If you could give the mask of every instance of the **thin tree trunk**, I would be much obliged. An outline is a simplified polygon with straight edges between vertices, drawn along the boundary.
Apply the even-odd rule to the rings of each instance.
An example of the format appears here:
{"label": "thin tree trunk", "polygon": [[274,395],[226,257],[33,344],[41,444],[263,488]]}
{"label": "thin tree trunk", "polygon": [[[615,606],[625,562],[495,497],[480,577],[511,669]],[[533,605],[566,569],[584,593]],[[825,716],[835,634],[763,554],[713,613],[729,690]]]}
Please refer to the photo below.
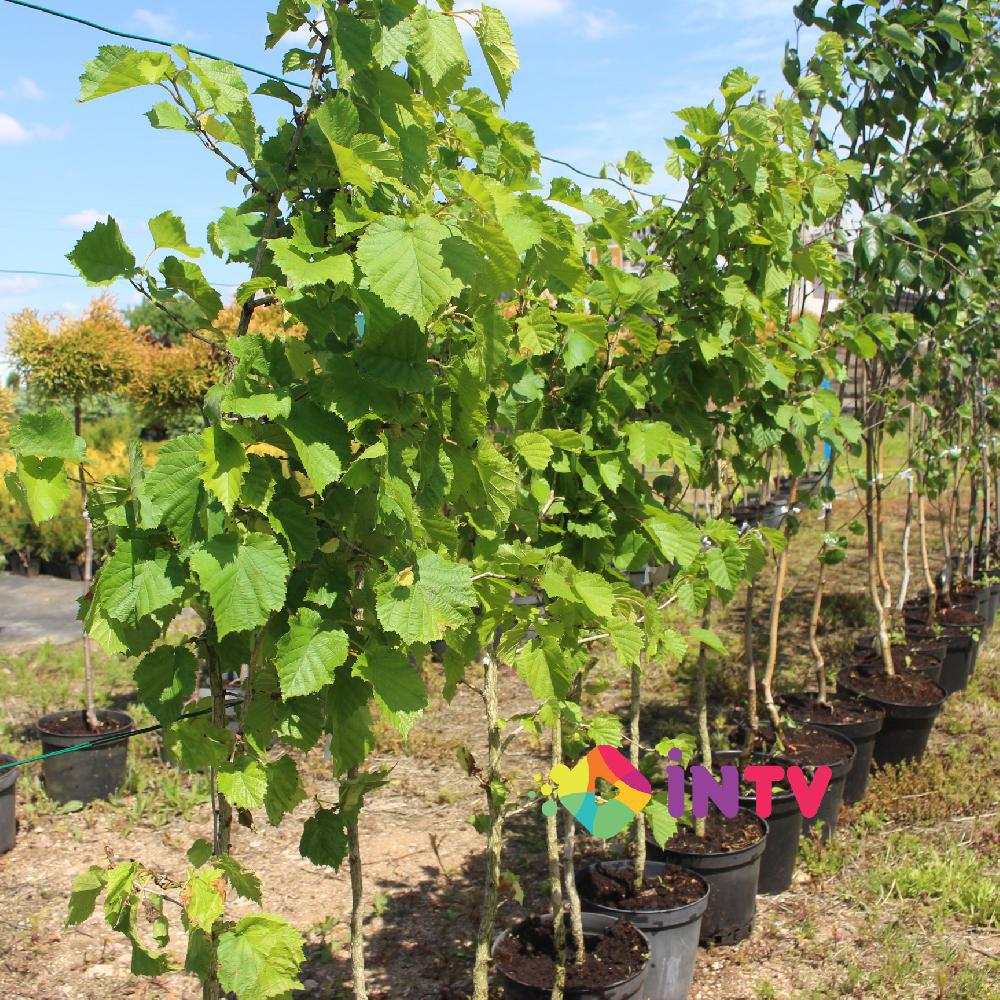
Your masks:
{"label": "thin tree trunk", "polygon": [[756,672],[754,654],[753,631],[753,608],[756,589],[752,581],[747,585],[744,618],[744,661],[748,699],[747,710],[748,730],[746,736],[746,748],[750,749],[759,729],[759,722]]}
{"label": "thin tree trunk", "polygon": [[[213,622],[206,628],[205,658],[212,701],[212,722],[217,727],[224,730],[227,724],[224,680],[216,645],[217,640],[215,627]],[[214,767],[210,771],[210,781],[212,801],[213,835],[213,854],[218,857],[226,856],[230,851],[232,827],[232,807],[217,788],[217,772]],[[203,982],[203,1000],[222,1000],[223,992],[219,981],[216,961],[219,933],[219,923],[211,931],[211,967]]]}
{"label": "thin tree trunk", "polygon": [[483,661],[484,677],[484,699],[487,725],[488,751],[486,775],[486,792],[488,811],[487,858],[483,901],[476,941],[473,981],[473,1000],[489,1000],[489,973],[490,949],[494,934],[496,914],[498,907],[504,813],[503,804],[494,793],[495,784],[501,781],[502,745],[498,701],[498,680],[497,645],[495,641],[493,647]]}
{"label": "thin tree trunk", "polygon": [[773,694],[773,680],[777,662],[780,618],[787,572],[789,543],[791,535],[790,519],[792,509],[797,501],[798,487],[798,477],[793,477],[790,484],[789,513],[786,518],[784,530],[785,544],[778,556],[775,586],[770,609],[768,655],[762,680],[763,700],[776,736],[780,735],[780,720]]}
{"label": "thin tree trunk", "polygon": [[[88,503],[88,489],[86,483],[84,464],[79,465],[79,474],[82,506],[81,510],[84,523],[84,544],[83,587],[85,596],[90,591],[93,573],[93,528],[87,507]],[[96,709],[91,641],[89,636],[84,630],[83,639],[84,676],[85,683],[86,721],[91,731],[97,732],[100,727]],[[82,422],[82,405],[78,401],[74,406],[74,428],[77,436],[81,436]]]}
{"label": "thin tree trunk", "polygon": [[[567,950],[565,912],[562,884],[559,848],[558,811],[546,816],[546,839],[549,873],[555,967],[555,971],[550,1000],[562,1000],[566,981]],[[556,706],[551,736],[550,762],[552,769],[562,763],[562,724],[560,707]]]}
{"label": "thin tree trunk", "polygon": [[[358,824],[360,815],[356,812],[353,818],[346,826],[350,880],[352,897],[350,934],[352,980],[354,1000],[367,1000],[364,945],[363,872]],[[358,768],[351,768],[346,776],[351,779],[357,776]]]}
{"label": "thin tree trunk", "polygon": [[[639,769],[640,757],[641,680],[645,665],[645,654],[640,654],[639,662],[633,664],[631,669],[630,704],[630,761],[635,768]],[[644,816],[641,812],[635,819],[633,832],[635,853],[634,854],[634,886],[638,892],[643,885],[646,860],[646,832]]]}
{"label": "thin tree trunk", "polygon": [[[877,465],[875,471],[875,492],[877,540],[876,546],[878,574],[882,590],[882,604],[886,615],[893,606],[891,588],[885,563],[885,526],[883,504],[884,480],[884,463],[883,459],[884,439],[884,434],[880,427],[876,432],[878,444],[876,454]],[[878,411],[880,421],[884,419],[884,407],[880,407]]]}
{"label": "thin tree trunk", "polygon": [[917,502],[920,551],[925,583],[928,590],[928,621],[933,621],[936,615],[937,605],[937,585],[931,570],[928,551],[925,507],[926,503],[924,493],[920,489]]}
{"label": "thin tree trunk", "polygon": [[877,557],[877,528],[875,505],[875,453],[874,430],[870,428],[866,434],[866,500],[865,509],[867,536],[867,548],[869,592],[876,613],[878,645],[882,655],[885,670],[890,676],[895,674],[890,638],[886,618],[886,610],[882,602],[880,593]]}
{"label": "thin tree trunk", "polygon": [[[695,678],[696,709],[699,747],[702,764],[711,771],[712,765],[712,751],[708,720],[706,672],[706,645],[702,643],[699,649]],[[702,617],[702,627],[708,630],[711,620],[711,596],[706,602]],[[705,818],[696,818],[694,822],[696,836],[704,838],[706,830]]]}
{"label": "thin tree trunk", "polygon": [[910,542],[914,508],[914,492],[915,474],[913,469],[914,451],[914,412],[915,404],[911,403],[909,411],[908,428],[908,438],[907,503],[901,547],[902,561],[903,566],[899,592],[897,597],[896,608],[901,613],[905,605],[911,572],[910,563]]}
{"label": "thin tree trunk", "polygon": [[[820,703],[825,704],[827,699],[827,684],[824,658],[818,640],[818,627],[824,594],[826,567],[826,563],[820,558],[818,570],[817,583],[809,621],[809,644],[813,659],[818,688],[818,699]],[[824,504],[824,535],[830,531],[831,524],[832,504]]]}
{"label": "thin tree trunk", "polygon": [[563,877],[564,889],[570,920],[571,935],[573,946],[573,959],[576,964],[582,964],[586,958],[586,950],[582,919],[582,909],[575,879],[575,818],[567,811],[562,811],[564,827],[563,842]]}

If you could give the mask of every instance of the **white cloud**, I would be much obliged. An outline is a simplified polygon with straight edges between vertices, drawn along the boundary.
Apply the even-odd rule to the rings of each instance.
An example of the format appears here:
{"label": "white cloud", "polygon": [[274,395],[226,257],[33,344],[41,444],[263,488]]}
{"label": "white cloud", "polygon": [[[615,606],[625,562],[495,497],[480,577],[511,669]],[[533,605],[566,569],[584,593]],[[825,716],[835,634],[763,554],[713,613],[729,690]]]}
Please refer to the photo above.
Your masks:
{"label": "white cloud", "polygon": [[103,222],[107,220],[108,216],[108,212],[102,212],[92,209],[86,209],[64,216],[61,221],[65,225],[77,228],[90,228],[97,222]]}
{"label": "white cloud", "polygon": [[612,16],[600,15],[587,12],[582,15],[579,28],[584,37],[592,41],[597,41],[607,38],[618,30],[618,24]]}
{"label": "white cloud", "polygon": [[6,113],[0,112],[0,145],[11,145],[26,142],[31,138],[31,132],[16,119]]}
{"label": "white cloud", "polygon": [[36,101],[42,100],[46,97],[45,93],[35,81],[28,77],[19,76],[9,88],[0,89],[0,100],[15,101],[19,100]]}
{"label": "white cloud", "polygon": [[40,282],[36,277],[18,275],[13,277],[0,277],[0,297],[5,297],[34,290],[40,287]]}
{"label": "white cloud", "polygon": [[568,12],[570,8],[570,0],[494,0],[494,5],[501,9],[511,22],[525,22],[543,20],[560,16]]}
{"label": "white cloud", "polygon": [[171,40],[179,34],[178,28],[172,18],[168,15],[158,13],[142,8],[133,11],[132,19],[143,28],[155,34],[167,36],[167,40]]}

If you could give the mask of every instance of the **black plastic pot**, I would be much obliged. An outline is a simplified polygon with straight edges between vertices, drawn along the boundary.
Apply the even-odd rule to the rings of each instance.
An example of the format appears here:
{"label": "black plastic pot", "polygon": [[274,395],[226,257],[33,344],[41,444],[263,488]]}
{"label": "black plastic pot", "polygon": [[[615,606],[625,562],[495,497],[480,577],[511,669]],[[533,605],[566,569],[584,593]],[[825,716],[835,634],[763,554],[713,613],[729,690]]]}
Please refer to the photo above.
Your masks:
{"label": "black plastic pot", "polygon": [[[942,623],[941,631],[948,644],[947,652],[942,665],[940,684],[948,695],[964,689],[975,668],[979,643],[975,633],[983,627],[985,620],[981,615],[976,623],[966,625]],[[906,621],[920,627],[926,625],[926,612],[907,613]]]}
{"label": "black plastic pot", "polygon": [[[647,1000],[648,995],[644,988],[649,962],[647,962],[640,971],[625,981],[600,989],[565,989],[564,996],[568,1000]],[[551,988],[545,989],[520,983],[508,976],[498,964],[497,971],[504,990],[503,996],[508,1000],[548,1000],[551,994]],[[584,937],[598,937],[610,926],[616,922],[617,918],[600,913],[582,913]],[[506,931],[497,936],[492,949],[494,958],[507,935]],[[551,917],[545,917],[545,922],[551,922]]]}
{"label": "black plastic pot", "polygon": [[[59,803],[78,801],[84,803],[109,797],[117,791],[125,781],[128,749],[128,741],[123,739],[110,744],[48,758],[42,762],[46,792],[50,798]],[[52,731],[51,724],[78,713],[58,712],[41,717],[35,725],[42,743],[42,753],[49,753],[86,743],[95,738],[93,734],[67,735]],[[119,732],[132,728],[133,719],[125,712],[110,710],[97,710],[99,720],[117,723]],[[99,735],[108,735],[112,730],[105,730]]]}
{"label": "black plastic pot", "polygon": [[913,705],[882,700],[850,687],[847,675],[850,668],[844,668],[837,674],[837,692],[843,696],[856,697],[885,710],[885,718],[882,728],[876,736],[872,759],[876,765],[883,766],[921,759],[925,751],[931,730],[946,698],[946,692],[938,685],[939,698],[929,705]]}
{"label": "black plastic pot", "polygon": [[[766,894],[776,894],[785,891],[790,885],[794,871],[803,818],[797,801],[791,790],[780,792],[775,790],[772,794],[772,812],[767,818],[768,828],[767,844],[761,859],[757,893]],[[745,756],[741,750],[717,751],[713,753],[713,765],[734,764],[738,765]],[[778,764],[786,767],[792,762],[781,757],[764,754],[753,754],[750,763],[759,764]],[[756,797],[751,795],[740,795],[739,802],[742,807],[756,811]]]}
{"label": "black plastic pot", "polygon": [[[701,880],[704,891],[700,899],[684,906],[667,910],[621,910],[591,901],[584,892],[587,881],[586,873],[599,866],[594,865],[576,875],[583,910],[629,920],[646,935],[650,943],[650,961],[645,983],[644,996],[665,1000],[686,1000],[692,983],[703,916],[709,903],[710,887],[707,881],[696,872],[689,872]],[[668,865],[661,862],[647,862],[644,869],[647,878],[663,875],[668,871]],[[607,869],[632,868],[632,861],[604,861],[600,866]]]}
{"label": "black plastic pot", "polygon": [[810,835],[814,828],[819,827],[821,840],[825,842],[831,838],[835,832],[838,824],[840,809],[843,802],[847,777],[852,770],[857,753],[857,748],[853,741],[843,733],[823,726],[806,724],[803,729],[822,729],[835,737],[851,750],[849,759],[830,765],[831,777],[817,813],[811,818],[803,817],[802,830],[803,835]]}
{"label": "black plastic pot", "polygon": [[988,589],[988,598],[986,602],[985,610],[981,612],[985,618],[985,631],[990,631],[994,625],[1000,596],[1000,577],[991,570],[980,575],[977,580],[983,587]]}
{"label": "black plastic pot", "polygon": [[873,719],[850,723],[824,722],[811,724],[848,738],[852,741],[855,747],[855,754],[844,780],[842,802],[849,805],[862,800],[866,792],[876,738],[882,728],[885,718],[885,710],[867,704],[866,707],[878,711],[877,716]]}
{"label": "black plastic pot", "polygon": [[[0,855],[13,849],[16,838],[16,782],[18,775],[18,768],[14,767],[0,771]],[[4,754],[0,754],[0,764],[11,764],[18,758]]]}
{"label": "black plastic pot", "polygon": [[700,943],[706,946],[735,944],[751,934],[755,913],[761,858],[764,853],[769,833],[769,824],[749,810],[742,810],[751,814],[760,827],[760,840],[738,851],[710,853],[699,853],[667,847],[662,849],[652,841],[647,841],[648,856],[657,860],[664,860],[677,864],[702,876],[710,886],[708,905],[702,917]]}

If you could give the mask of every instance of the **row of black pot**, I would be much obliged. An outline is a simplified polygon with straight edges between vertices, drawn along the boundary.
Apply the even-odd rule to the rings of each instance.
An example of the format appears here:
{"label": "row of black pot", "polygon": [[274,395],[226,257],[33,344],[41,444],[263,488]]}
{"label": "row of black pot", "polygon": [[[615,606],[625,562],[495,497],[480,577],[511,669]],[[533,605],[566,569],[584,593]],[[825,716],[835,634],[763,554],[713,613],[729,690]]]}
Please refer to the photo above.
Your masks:
{"label": "row of black pot", "polygon": [[[872,768],[922,759],[934,723],[948,694],[964,689],[975,664],[980,635],[992,626],[1000,597],[999,579],[970,592],[968,599],[957,595],[939,614],[944,627],[924,636],[927,617],[915,608],[907,616],[920,656],[918,669],[934,687],[927,704],[912,704],[876,696],[857,683],[857,667],[845,666],[837,676],[837,694],[851,710],[848,721],[816,722],[814,727],[837,736],[851,751],[832,769],[831,780],[816,816],[805,820],[792,791],[777,791],[772,798],[772,811],[766,820],[756,814],[754,796],[740,796],[741,817],[757,826],[757,835],[737,850],[707,852],[686,847],[648,845],[647,878],[656,878],[678,868],[699,878],[706,889],[697,901],[669,910],[614,909],[587,897],[588,876],[595,866],[577,874],[587,936],[598,938],[618,921],[629,920],[646,938],[649,954],[647,966],[622,981],[597,989],[567,990],[566,997],[600,1000],[685,1000],[690,989],[698,944],[709,946],[733,944],[747,937],[753,928],[757,895],[784,892],[792,882],[800,837],[817,831],[824,840],[834,835],[841,806],[863,800]],[[498,962],[498,970],[509,1000],[533,1000],[548,996],[548,988],[520,981]],[[713,754],[718,763],[736,763],[743,756],[741,750]],[[804,695],[786,696],[785,709],[804,704]],[[493,954],[502,956],[510,931],[498,938]],[[773,756],[763,756],[753,762],[792,763]],[[631,862],[605,861],[603,867],[631,866]],[[962,609],[974,612],[972,619],[955,613]]]}

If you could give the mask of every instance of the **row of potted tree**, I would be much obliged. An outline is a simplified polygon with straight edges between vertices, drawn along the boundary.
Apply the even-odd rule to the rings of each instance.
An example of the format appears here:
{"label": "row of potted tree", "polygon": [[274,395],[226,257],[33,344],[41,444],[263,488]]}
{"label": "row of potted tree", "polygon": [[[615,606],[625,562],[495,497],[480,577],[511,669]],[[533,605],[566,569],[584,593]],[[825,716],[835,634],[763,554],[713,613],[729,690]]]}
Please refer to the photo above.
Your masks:
{"label": "row of potted tree", "polygon": [[[222,303],[201,272],[178,216],[151,219],[152,252],[137,257],[112,219],[85,233],[69,258],[96,285],[124,278],[165,308],[181,292],[203,312],[203,336],[226,358],[225,376],[205,397],[205,431],[168,441],[151,470],[137,457],[127,478],[89,485],[89,516],[112,528],[116,546],[82,605],[87,631],[111,653],[136,656],[139,695],[161,723],[172,755],[213,778],[213,838],[193,844],[186,874],[156,872],[139,860],[88,870],[74,884],[70,921],[87,919],[105,889],[105,916],[130,938],[137,975],[171,969],[165,913],[152,939],[136,915],[164,903],[155,886],[179,882],[189,970],[208,998],[274,996],[294,987],[303,949],[299,933],[274,914],[227,917],[225,888],[260,903],[260,882],[231,852],[234,811],[278,823],[307,798],[294,756],[327,737],[340,799],[304,821],[300,850],[314,863],[350,869],[353,993],[365,998],[361,808],[389,776],[371,764],[374,708],[405,736],[428,701],[424,656],[441,654],[429,681],[449,699],[466,684],[484,703],[486,758],[465,757],[485,796],[486,873],[473,974],[475,1000],[487,1000],[492,951],[509,996],[686,996],[696,940],[727,944],[749,934],[757,889],[780,892],[790,882],[803,819],[790,791],[779,786],[767,825],[752,813],[712,813],[677,830],[666,791],[656,790],[631,829],[632,861],[574,873],[576,827],[569,812],[544,809],[552,911],[495,940],[506,819],[524,804],[504,766],[504,753],[522,731],[545,735],[554,777],[591,745],[626,745],[633,768],[650,771],[681,746],[642,738],[643,677],[692,651],[698,761],[711,770],[736,760],[831,765],[835,776],[816,821],[830,835],[843,797],[861,797],[870,764],[918,756],[945,694],[933,679],[902,667],[946,637],[949,657],[976,646],[955,596],[989,564],[997,490],[993,428],[996,120],[991,111],[994,26],[987,3],[798,5],[796,16],[821,32],[813,55],[785,54],[790,94],[763,105],[744,70],[726,75],[718,103],[684,109],[666,168],[686,183],[681,200],[640,195],[653,171],[632,152],[612,172],[618,194],[556,179],[541,198],[533,136],[467,79],[469,68],[458,22],[469,22],[503,102],[518,58],[501,12],[434,10],[410,0],[324,4],[322,20],[304,3],[283,1],[269,19],[269,45],[300,29],[311,43],[286,55],[286,69],[310,71],[305,94],[272,80],[251,93],[236,68],[175,48],[171,54],[105,46],[81,76],[83,100],[146,83],[167,95],[149,114],[155,126],[191,132],[224,161],[242,200],[211,227],[209,243],[222,258],[250,266],[235,327],[225,338],[210,331]],[[853,488],[864,511],[874,643],[838,674],[839,700],[831,698],[817,635],[826,573],[847,547],[828,505],[811,626],[818,692],[775,694],[789,551],[805,504],[833,505],[828,473],[861,457]],[[85,445],[56,410],[23,418],[10,436],[18,465],[9,482],[37,518],[68,485],[67,466],[86,483]],[[929,604],[894,614],[885,556],[884,441],[909,428],[908,528],[916,517]],[[723,751],[710,738],[706,661],[727,651],[712,624],[744,586],[747,702]],[[631,671],[627,722],[584,708],[584,685],[599,678],[601,645]],[[775,576],[761,676],[751,622],[760,573],[774,554]],[[926,505],[938,503],[949,562],[942,592],[930,571]],[[529,687],[536,709],[512,718],[504,707],[504,663]],[[266,137],[250,96],[282,101],[288,116]],[[280,303],[294,332],[254,332],[255,311]],[[210,716],[179,719],[201,676],[211,691]],[[184,606],[197,612],[203,629],[180,643],[168,628]],[[239,725],[232,728],[226,678],[240,677]],[[829,453],[819,474],[808,471],[821,446]]]}

